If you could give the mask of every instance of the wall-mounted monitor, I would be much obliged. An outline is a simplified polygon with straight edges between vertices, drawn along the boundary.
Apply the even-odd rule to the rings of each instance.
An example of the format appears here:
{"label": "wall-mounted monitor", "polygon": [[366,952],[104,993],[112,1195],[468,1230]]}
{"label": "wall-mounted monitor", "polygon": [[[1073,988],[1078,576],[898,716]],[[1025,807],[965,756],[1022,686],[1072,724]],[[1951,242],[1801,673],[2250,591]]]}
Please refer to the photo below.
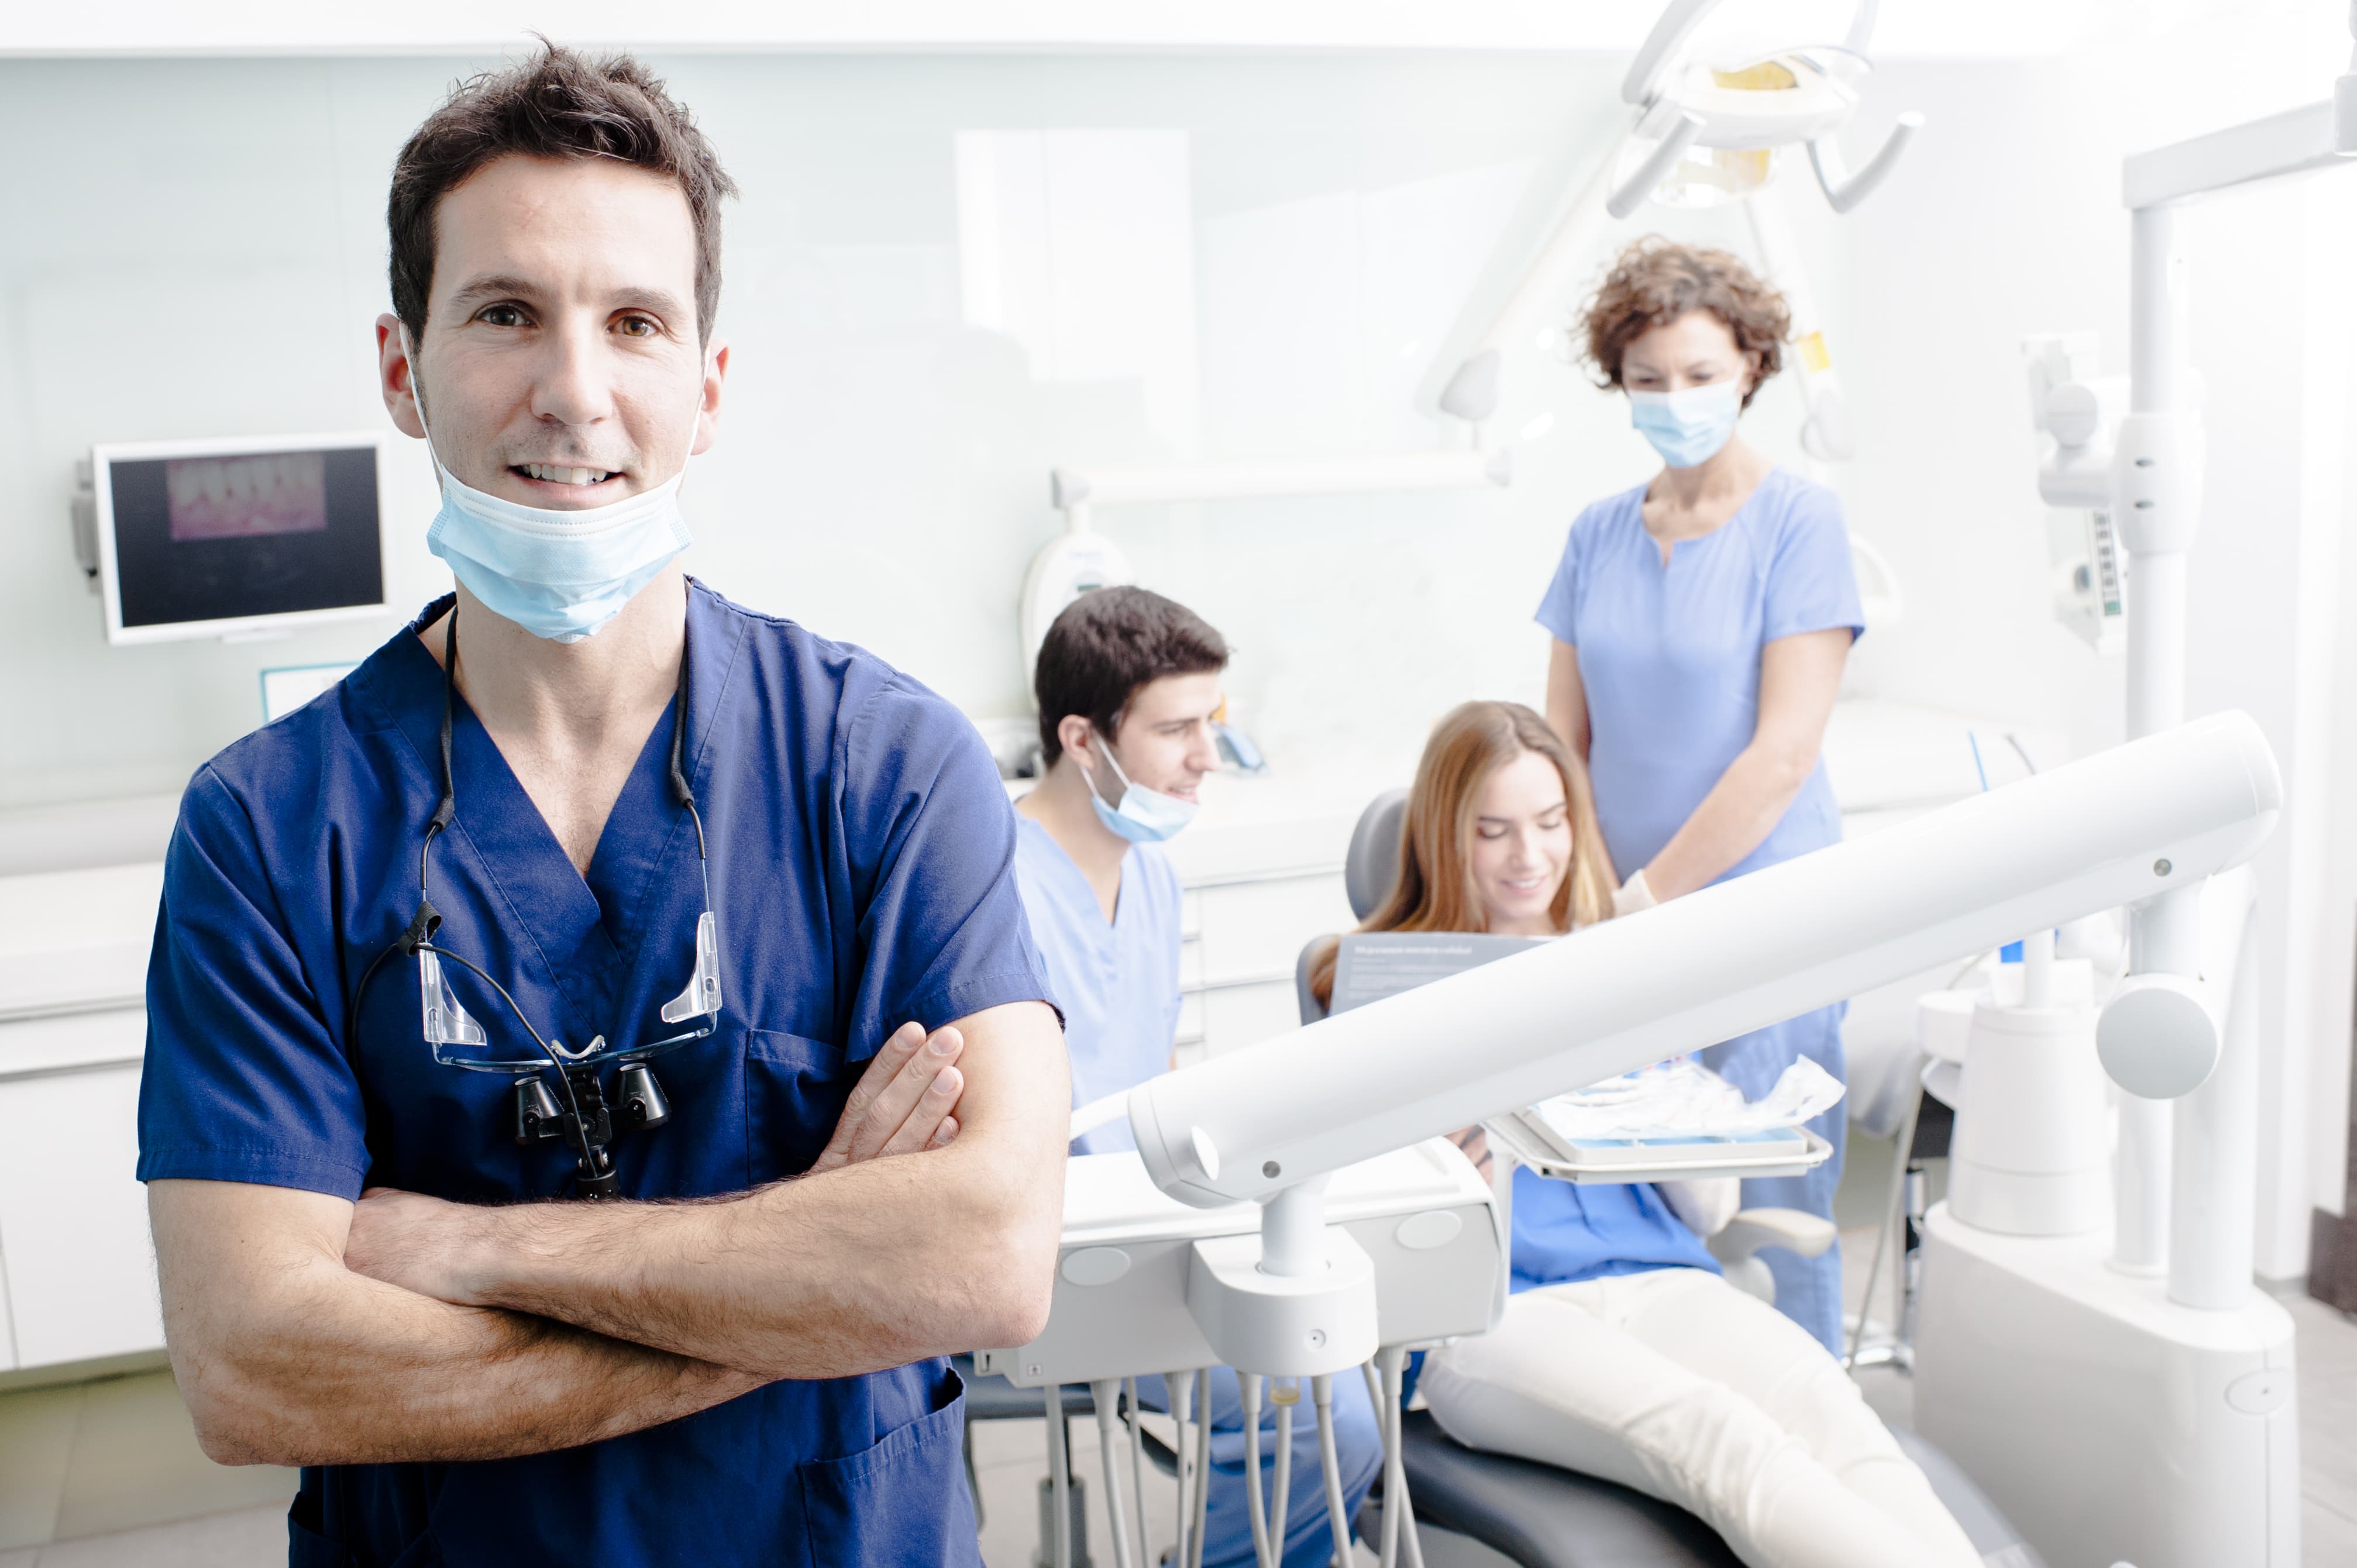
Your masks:
{"label": "wall-mounted monitor", "polygon": [[81,513],[91,534],[83,553],[102,596],[108,641],[120,644],[216,637],[237,639],[307,625],[388,613],[380,434],[98,445],[91,448],[88,495]]}

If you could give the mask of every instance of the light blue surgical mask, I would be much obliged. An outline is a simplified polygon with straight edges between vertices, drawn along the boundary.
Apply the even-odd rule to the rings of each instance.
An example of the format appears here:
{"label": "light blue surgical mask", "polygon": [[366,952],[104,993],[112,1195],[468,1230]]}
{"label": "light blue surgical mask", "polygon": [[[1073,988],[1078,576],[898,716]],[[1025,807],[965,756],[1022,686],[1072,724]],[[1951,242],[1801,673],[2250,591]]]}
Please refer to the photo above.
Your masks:
{"label": "light blue surgical mask", "polygon": [[[484,607],[544,639],[567,643],[581,641],[602,628],[693,540],[677,503],[686,465],[662,485],[608,505],[572,511],[537,508],[485,493],[457,480],[435,455],[443,501],[427,532],[427,546]],[[415,391],[416,361],[411,348],[412,388],[422,426],[426,419]]]}
{"label": "light blue surgical mask", "polygon": [[1097,789],[1095,780],[1083,764],[1082,770],[1090,789],[1092,803],[1098,819],[1107,830],[1129,843],[1165,842],[1191,822],[1200,809],[1198,803],[1144,788],[1130,781],[1113,755],[1110,744],[1101,742],[1098,748],[1124,787],[1118,808],[1108,805]]}
{"label": "light blue surgical mask", "polygon": [[1632,424],[1671,467],[1685,468],[1705,462],[1723,449],[1734,433],[1741,406],[1739,379],[1730,379],[1665,393],[1636,392],[1630,392]]}

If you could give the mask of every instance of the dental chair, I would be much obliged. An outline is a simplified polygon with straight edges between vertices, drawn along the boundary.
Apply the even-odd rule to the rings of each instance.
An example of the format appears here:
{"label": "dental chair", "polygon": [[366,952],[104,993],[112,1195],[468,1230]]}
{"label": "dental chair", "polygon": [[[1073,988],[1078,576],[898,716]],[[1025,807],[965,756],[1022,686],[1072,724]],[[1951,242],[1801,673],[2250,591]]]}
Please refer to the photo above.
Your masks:
{"label": "dental chair", "polygon": [[[1419,1526],[1469,1538],[1523,1568],[1739,1568],[1739,1562],[1708,1526],[1685,1510],[1599,1478],[1459,1444],[1442,1432],[1427,1412],[1410,1412],[1402,1428],[1407,1488]],[[1837,1237],[1832,1222],[1794,1209],[1742,1209],[1707,1245],[1733,1284],[1772,1303],[1773,1282],[1758,1251],[1782,1245],[1810,1257],[1822,1253]],[[2044,1568],[2041,1560],[1954,1464],[1910,1430],[1891,1428],[1900,1446],[1920,1468],[1991,1568]],[[1346,891],[1354,916],[1364,920],[1396,880],[1407,790],[1394,789],[1376,797],[1354,829],[1346,861]],[[1326,1016],[1308,983],[1312,962],[1329,938],[1318,938],[1305,947],[1296,965],[1297,997],[1305,1025]],[[1371,1498],[1359,1523],[1362,1539],[1377,1539],[1380,1497]]]}

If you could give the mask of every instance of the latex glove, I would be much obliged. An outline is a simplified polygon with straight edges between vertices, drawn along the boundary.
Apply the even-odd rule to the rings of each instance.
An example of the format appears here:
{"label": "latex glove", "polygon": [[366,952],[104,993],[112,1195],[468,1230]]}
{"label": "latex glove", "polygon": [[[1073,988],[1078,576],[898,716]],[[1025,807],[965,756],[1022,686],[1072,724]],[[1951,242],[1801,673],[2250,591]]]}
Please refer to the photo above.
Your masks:
{"label": "latex glove", "polygon": [[1616,918],[1656,907],[1657,902],[1646,880],[1644,872],[1641,869],[1630,876],[1613,894],[1613,914]]}

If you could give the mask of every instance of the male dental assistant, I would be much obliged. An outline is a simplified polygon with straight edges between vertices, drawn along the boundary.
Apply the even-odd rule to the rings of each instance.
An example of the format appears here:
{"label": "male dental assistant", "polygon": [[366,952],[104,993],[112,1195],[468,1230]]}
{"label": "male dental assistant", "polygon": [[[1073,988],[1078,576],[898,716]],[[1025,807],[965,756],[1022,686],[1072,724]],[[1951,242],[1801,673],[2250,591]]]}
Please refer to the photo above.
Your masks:
{"label": "male dental assistant", "polygon": [[290,1523],[293,1564],[976,1563],[961,1454],[962,1391],[944,1353],[1033,1338],[1049,1305],[1070,1103],[1061,1041],[1011,874],[1015,824],[980,739],[947,703],[869,655],[733,605],[681,575],[680,473],[712,441],[728,351],[713,335],[725,173],[687,115],[638,64],[554,49],[459,87],[399,154],[389,209],[394,313],[379,320],[382,395],[403,431],[431,442],[444,498],[427,538],[458,584],[324,697],[221,753],[191,781],[170,850],[151,974],[140,1133],[173,1364],[206,1451],[221,1461],[305,1466]]}
{"label": "male dental assistant", "polygon": [[[1016,869],[1026,911],[1067,1025],[1076,1104],[1119,1093],[1170,1069],[1179,1004],[1181,886],[1160,843],[1189,823],[1198,808],[1200,784],[1219,764],[1214,718],[1223,705],[1221,676],[1229,654],[1222,635],[1182,605],[1139,587],[1114,586],[1085,593],[1060,614],[1043,640],[1034,674],[1045,769],[1039,785],[1020,800]],[[1241,1396],[1233,1374],[1222,1369],[1210,1379],[1212,1463],[1202,1562],[1210,1568],[1232,1568],[1254,1562]],[[1288,1568],[1316,1568],[1331,1550],[1315,1423],[1295,1426],[1283,1559]],[[1345,1508],[1354,1515],[1380,1465],[1380,1438],[1362,1385],[1344,1378],[1334,1382],[1334,1423]],[[1104,1155],[1135,1149],[1125,1117],[1076,1139],[1074,1153]],[[1162,1378],[1139,1379],[1141,1403],[1169,1409]],[[1262,1413],[1264,1466],[1275,1466],[1274,1406]]]}

